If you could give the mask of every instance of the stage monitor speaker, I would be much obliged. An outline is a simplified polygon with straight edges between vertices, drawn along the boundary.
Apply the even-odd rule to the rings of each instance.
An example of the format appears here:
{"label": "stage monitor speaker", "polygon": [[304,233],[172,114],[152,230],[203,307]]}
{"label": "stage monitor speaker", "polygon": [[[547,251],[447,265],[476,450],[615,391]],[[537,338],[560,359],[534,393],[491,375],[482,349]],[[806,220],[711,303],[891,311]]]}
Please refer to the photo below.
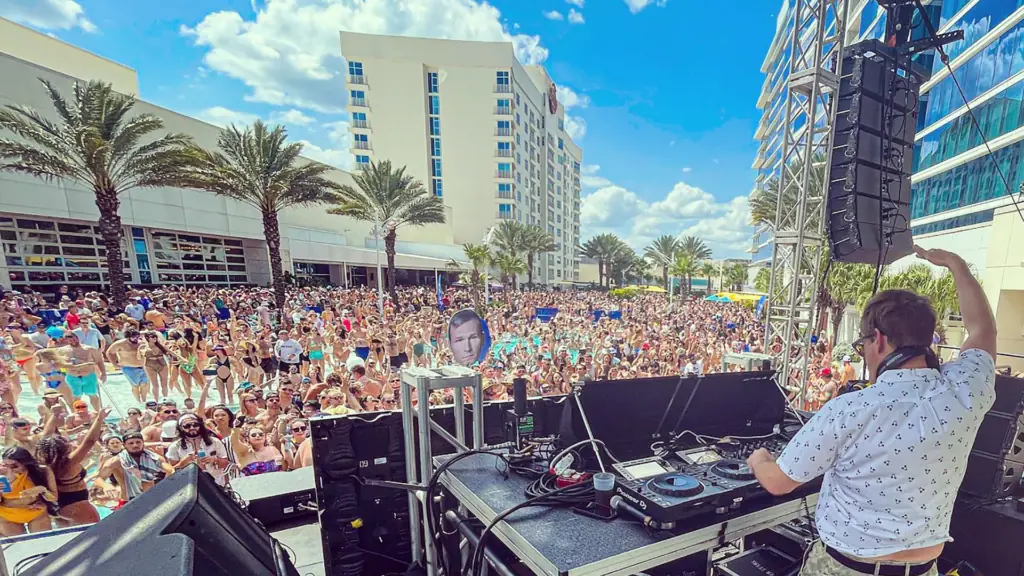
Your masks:
{"label": "stage monitor speaker", "polygon": [[210,576],[234,576],[239,574],[298,575],[290,560],[283,560],[285,571],[281,572],[278,566],[282,561],[276,553],[273,538],[207,474],[191,465],[167,477],[143,494],[36,563],[23,574],[38,576],[70,576],[102,574],[159,574],[163,576],[195,575]]}
{"label": "stage monitor speaker", "polygon": [[1024,379],[998,375],[995,380],[995,400],[991,409],[985,414],[974,441],[960,491],[964,493],[984,498],[1002,498],[1014,494],[1024,473],[1024,407]]}
{"label": "stage monitor speaker", "polygon": [[[837,105],[827,198],[828,237],[833,259],[839,261],[871,264],[890,263],[913,252],[909,210],[911,187],[910,180],[920,85],[916,77],[899,71],[891,60],[856,44],[844,52],[839,90],[833,102]],[[875,42],[877,49],[887,49]]]}

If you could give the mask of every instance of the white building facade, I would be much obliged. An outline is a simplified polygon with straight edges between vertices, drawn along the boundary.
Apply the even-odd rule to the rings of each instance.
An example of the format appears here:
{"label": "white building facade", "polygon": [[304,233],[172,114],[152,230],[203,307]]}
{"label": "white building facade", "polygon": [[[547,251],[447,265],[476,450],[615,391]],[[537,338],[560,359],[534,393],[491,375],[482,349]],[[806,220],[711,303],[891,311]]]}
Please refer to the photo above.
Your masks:
{"label": "white building facade", "polygon": [[[270,281],[269,259],[259,212],[247,205],[205,192],[172,188],[129,190],[122,195],[120,213],[124,226],[123,256],[129,282],[136,285],[159,284],[267,285]],[[49,181],[0,171],[0,286],[48,291],[60,285],[100,287],[107,281],[103,265],[104,250],[95,226],[99,214],[91,191],[71,183]],[[45,116],[53,117],[52,105],[38,79],[50,80],[69,97],[75,81],[104,80],[123,93],[138,94],[138,81],[134,70],[0,18],[0,105],[15,104],[31,107]],[[376,285],[376,254],[370,224],[327,214],[324,206],[287,209],[280,214],[284,267],[301,281],[342,285]],[[449,209],[447,223],[428,230],[400,228],[396,266],[402,283],[433,284],[435,273],[444,274],[451,260],[464,260],[461,247],[453,242],[456,224]],[[214,149],[220,128],[139,99],[134,110],[162,118],[166,131],[189,134],[203,147]],[[342,184],[352,184],[351,174],[335,169],[328,177]]]}
{"label": "white building facade", "polygon": [[[541,226],[553,236],[557,249],[535,259],[534,281],[546,283],[577,280],[579,270],[580,171],[582,152],[565,131],[565,108],[557,101],[557,89],[542,66],[523,66],[515,59],[512,43],[459,41],[341,33],[341,51],[348,63],[347,106],[351,114],[352,151],[358,166],[386,160],[403,167],[434,194],[442,198],[455,223],[446,241],[457,245],[482,242],[490,229],[503,219]],[[429,239],[443,234],[429,226],[422,231]]]}

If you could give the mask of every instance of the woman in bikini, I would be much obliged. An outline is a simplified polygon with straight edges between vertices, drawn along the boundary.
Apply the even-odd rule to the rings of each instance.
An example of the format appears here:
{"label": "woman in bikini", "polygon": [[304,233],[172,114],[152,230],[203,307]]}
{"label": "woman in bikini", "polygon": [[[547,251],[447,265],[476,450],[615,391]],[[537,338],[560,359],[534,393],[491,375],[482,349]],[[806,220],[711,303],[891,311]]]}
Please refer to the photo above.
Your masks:
{"label": "woman in bikini", "polygon": [[338,370],[340,367],[345,366],[348,358],[352,351],[346,338],[347,333],[343,328],[338,328],[332,334],[330,341],[333,362],[332,371]]}
{"label": "woman in bikini", "polygon": [[56,479],[56,484],[60,517],[56,522],[62,527],[94,523],[99,521],[98,511],[89,501],[89,493],[85,482],[86,474],[83,464],[105,428],[104,422],[111,412],[111,407],[103,407],[99,412],[86,434],[75,448],[68,438],[56,434],[47,436],[39,440],[36,455],[41,463],[51,468]]}
{"label": "woman in bikini", "polygon": [[242,475],[249,476],[262,474],[281,470],[284,458],[280,451],[275,447],[267,443],[266,432],[262,426],[254,425],[245,429],[243,437],[248,449],[240,454],[238,466]]}
{"label": "woman in bikini", "polygon": [[[314,327],[309,330],[308,335],[303,343],[304,348],[307,350],[310,367],[317,367],[322,371],[324,367],[324,350],[325,343],[323,338],[318,329]],[[308,370],[305,372],[308,374]]]}
{"label": "woman in bikini", "polygon": [[144,368],[152,387],[154,402],[169,396],[169,367],[167,357],[172,354],[160,340],[160,334],[155,331],[147,331],[143,333],[144,341],[139,350],[140,357],[144,362]]}
{"label": "woman in bikini", "polygon": [[221,404],[226,404],[229,398],[233,397],[234,391],[234,376],[232,368],[232,360],[228,353],[227,349],[222,345],[218,345],[213,348],[214,355],[211,361],[210,368],[215,371],[215,380]]}
{"label": "woman in bikini", "polygon": [[[200,388],[203,386],[204,380],[201,367],[205,364],[205,341],[189,326],[184,330],[177,342],[181,361],[179,367],[179,374],[184,385],[185,397],[191,397],[193,384]],[[199,357],[202,350],[202,358]]]}
{"label": "woman in bikini", "polygon": [[264,377],[258,346],[251,340],[242,340],[237,347],[238,353],[237,353],[240,360],[241,377],[244,381],[252,383],[258,386],[262,384]]}
{"label": "woman in bikini", "polygon": [[52,529],[51,512],[56,512],[57,490],[56,480],[51,469],[38,463],[31,453],[20,447],[13,447],[5,450],[2,455],[10,488],[8,492],[0,495],[0,534],[7,537],[25,534],[26,524],[30,533],[48,531]]}

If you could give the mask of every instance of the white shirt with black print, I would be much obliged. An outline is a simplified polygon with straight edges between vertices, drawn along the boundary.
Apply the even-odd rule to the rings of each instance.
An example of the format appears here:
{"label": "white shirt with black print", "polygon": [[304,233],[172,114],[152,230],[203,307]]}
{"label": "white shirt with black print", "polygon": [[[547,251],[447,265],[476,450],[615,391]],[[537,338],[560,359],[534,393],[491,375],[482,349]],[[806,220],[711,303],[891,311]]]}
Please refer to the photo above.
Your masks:
{"label": "white shirt with black print", "polygon": [[906,550],[928,547],[949,541],[949,522],[955,499],[966,468],[967,460],[982,419],[994,402],[994,361],[986,351],[971,349],[962,352],[956,361],[942,365],[941,372],[933,369],[887,370],[876,383],[862,391],[841,396],[830,401],[802,428],[777,461],[782,471],[794,481],[806,482],[824,474],[816,515],[817,528],[824,543],[844,553],[868,559]]}

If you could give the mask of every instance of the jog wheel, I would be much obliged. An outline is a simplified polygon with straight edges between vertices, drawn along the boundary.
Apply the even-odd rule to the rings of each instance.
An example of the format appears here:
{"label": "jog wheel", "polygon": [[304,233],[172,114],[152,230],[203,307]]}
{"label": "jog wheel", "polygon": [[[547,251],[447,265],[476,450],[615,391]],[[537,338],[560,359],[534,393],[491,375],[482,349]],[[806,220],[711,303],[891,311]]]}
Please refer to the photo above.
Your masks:
{"label": "jog wheel", "polygon": [[659,475],[651,479],[647,485],[649,489],[659,494],[676,497],[686,497],[699,494],[705,489],[702,483],[692,476],[676,472]]}
{"label": "jog wheel", "polygon": [[723,460],[711,466],[711,473],[725,478],[740,480],[754,480],[755,476],[752,471],[745,462],[738,460]]}

